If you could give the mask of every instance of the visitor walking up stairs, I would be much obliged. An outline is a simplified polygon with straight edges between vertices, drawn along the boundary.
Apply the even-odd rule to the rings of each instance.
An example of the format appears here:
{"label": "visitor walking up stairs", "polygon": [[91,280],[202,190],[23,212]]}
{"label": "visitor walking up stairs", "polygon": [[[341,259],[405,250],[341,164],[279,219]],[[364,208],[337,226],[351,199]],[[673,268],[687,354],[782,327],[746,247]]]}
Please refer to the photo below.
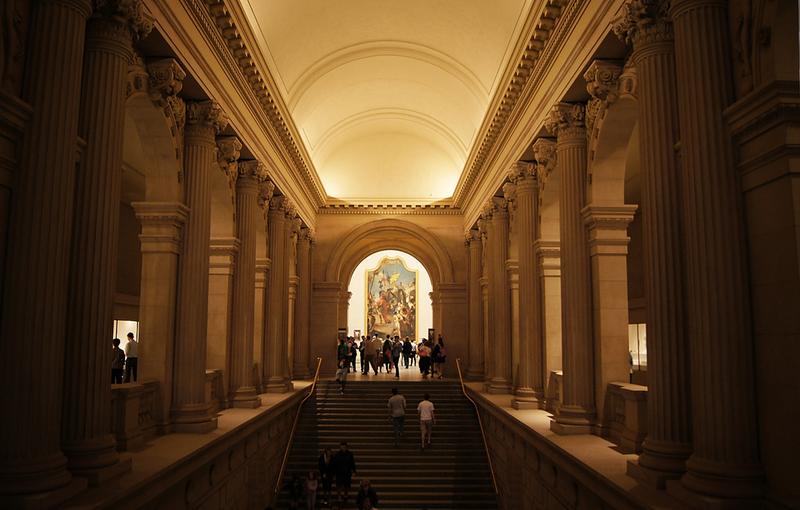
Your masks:
{"label": "visitor walking up stairs", "polygon": [[[357,468],[348,502],[343,508],[356,508],[355,499],[360,479],[368,478],[379,497],[378,509],[387,509],[497,509],[497,504],[479,425],[473,406],[462,394],[459,383],[446,381],[397,382],[370,381],[348,382],[344,395],[340,395],[338,383],[324,381],[317,386],[316,396],[309,399],[304,406],[290,453],[284,480],[284,485],[296,475],[304,479],[310,470],[316,470],[321,450],[329,446],[335,454],[341,441],[346,441],[354,454]],[[393,429],[386,403],[394,386],[407,400],[404,436],[398,447],[394,446]],[[417,406],[427,391],[435,406],[436,424],[433,429],[432,446],[422,451]],[[284,487],[277,504],[278,509],[290,508],[288,492]],[[323,508],[321,485],[317,498],[317,508]]]}

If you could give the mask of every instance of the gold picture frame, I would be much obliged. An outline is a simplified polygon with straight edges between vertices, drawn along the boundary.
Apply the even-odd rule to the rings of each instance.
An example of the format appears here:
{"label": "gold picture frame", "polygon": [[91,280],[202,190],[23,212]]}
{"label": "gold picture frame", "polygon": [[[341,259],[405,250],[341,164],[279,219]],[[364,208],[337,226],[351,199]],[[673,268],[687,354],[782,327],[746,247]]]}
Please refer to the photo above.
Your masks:
{"label": "gold picture frame", "polygon": [[365,333],[368,338],[375,334],[405,337],[415,339],[419,330],[418,323],[419,319],[418,306],[419,272],[408,267],[402,257],[383,257],[374,268],[365,270]]}

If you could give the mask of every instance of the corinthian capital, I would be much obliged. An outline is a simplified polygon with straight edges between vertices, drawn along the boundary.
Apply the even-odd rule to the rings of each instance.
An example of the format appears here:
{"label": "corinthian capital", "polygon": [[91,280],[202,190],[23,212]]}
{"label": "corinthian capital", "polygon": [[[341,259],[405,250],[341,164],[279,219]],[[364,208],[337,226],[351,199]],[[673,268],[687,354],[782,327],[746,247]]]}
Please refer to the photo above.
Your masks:
{"label": "corinthian capital", "polygon": [[465,235],[465,244],[468,248],[472,242],[479,242],[481,239],[481,234],[479,228],[473,228],[468,231]]}
{"label": "corinthian capital", "polygon": [[491,200],[492,216],[493,218],[500,214],[508,214],[508,200],[503,197],[494,196]]}
{"label": "corinthian capital", "polygon": [[268,208],[270,201],[274,195],[275,185],[269,180],[264,180],[261,184],[259,188],[258,203],[260,208],[264,209]]}
{"label": "corinthian capital", "polygon": [[570,136],[584,133],[585,125],[585,105],[578,103],[558,103],[552,107],[548,118],[545,122],[546,129],[557,136]]}
{"label": "corinthian capital", "polygon": [[314,243],[314,231],[308,227],[302,227],[299,232],[298,237],[298,241],[307,241],[310,243]]}
{"label": "corinthian capital", "polygon": [[626,43],[632,44],[637,48],[643,44],[669,41],[673,39],[672,25],[669,13],[671,1],[667,0],[632,0],[624,5],[621,17],[616,20],[613,26],[614,33]]}
{"label": "corinthian capital", "polygon": [[533,154],[539,168],[550,169],[556,165],[556,143],[550,139],[544,138],[539,138],[533,143],[532,148]]}
{"label": "corinthian capital", "polygon": [[269,202],[269,208],[271,212],[276,212],[281,214],[281,215],[285,214],[287,207],[287,198],[284,196],[273,196]]}
{"label": "corinthian capital", "polygon": [[216,101],[191,102],[186,104],[186,125],[213,129],[213,134],[217,134],[228,126],[228,119],[221,107]]}
{"label": "corinthian capital", "polygon": [[153,27],[153,18],[146,10],[142,0],[93,0],[93,18],[112,21],[119,27],[130,31],[130,36],[140,39],[145,37],[149,34]]}
{"label": "corinthian capital", "polygon": [[594,60],[583,76],[587,83],[587,90],[593,98],[605,101],[609,104],[615,102],[618,98],[618,93],[619,79],[622,72],[622,67],[613,62],[601,60]]}
{"label": "corinthian capital", "polygon": [[257,160],[238,161],[238,174],[240,178],[252,178],[260,182],[265,181],[267,177],[266,165]]}
{"label": "corinthian capital", "polygon": [[149,77],[149,87],[150,93],[154,100],[169,96],[176,96],[182,89],[182,83],[186,76],[185,72],[176,60],[172,58],[167,58],[152,62],[147,65],[147,69]]}
{"label": "corinthian capital", "polygon": [[508,172],[508,180],[516,185],[518,185],[529,180],[535,181],[537,177],[536,164],[524,161],[516,161],[511,167]]}
{"label": "corinthian capital", "polygon": [[238,138],[234,136],[221,137],[216,140],[217,154],[217,162],[227,176],[234,181],[238,175],[238,167],[237,162],[240,156],[240,152],[242,148],[242,144]]}

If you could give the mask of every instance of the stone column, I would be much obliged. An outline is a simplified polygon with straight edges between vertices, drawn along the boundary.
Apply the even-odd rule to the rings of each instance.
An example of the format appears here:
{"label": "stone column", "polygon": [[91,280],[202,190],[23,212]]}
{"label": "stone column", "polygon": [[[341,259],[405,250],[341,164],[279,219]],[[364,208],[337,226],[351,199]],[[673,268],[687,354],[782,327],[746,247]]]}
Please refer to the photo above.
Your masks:
{"label": "stone column", "polygon": [[584,105],[561,103],[554,106],[546,123],[547,130],[557,135],[557,170],[561,176],[560,216],[562,307],[563,349],[563,386],[562,403],[556,418],[551,424],[551,429],[558,433],[589,433],[595,421],[594,375],[592,331],[592,311],[588,245],[584,222],[581,212],[585,204],[586,190],[587,141],[584,121],[585,111]]}
{"label": "stone column", "polygon": [[210,238],[210,217],[211,205],[210,172],[215,171],[215,137],[227,124],[227,119],[218,104],[212,101],[187,103],[186,114],[184,171],[185,187],[185,200],[190,212],[185,228],[183,250],[179,268],[178,315],[174,370],[173,425],[175,431],[203,433],[216,428],[216,418],[211,415],[209,403],[206,399],[205,388]]}
{"label": "stone column", "polygon": [[266,386],[266,392],[283,392],[287,390],[287,382],[284,377],[285,366],[287,362],[286,339],[284,335],[284,324],[285,320],[284,305],[287,301],[287,289],[284,272],[286,255],[286,215],[287,201],[285,196],[276,196],[271,199],[268,219],[269,237],[269,253],[271,260],[271,265],[269,277],[269,300],[266,314],[267,322],[267,347],[265,351],[264,372],[263,380]]}
{"label": "stone column", "polygon": [[254,301],[256,245],[258,222],[258,197],[261,184],[266,178],[266,171],[263,164],[255,160],[238,162],[238,177],[235,184],[236,194],[236,234],[240,242],[240,246],[233,278],[233,302],[232,311],[230,376],[233,407],[254,408],[260,406],[260,400],[252,381],[253,355],[253,319]]}
{"label": "stone column", "polygon": [[666,479],[681,477],[685,469],[685,461],[691,453],[691,430],[689,356],[686,325],[681,214],[682,199],[680,167],[675,147],[679,139],[679,120],[677,110],[673,30],[671,22],[655,3],[627,5],[624,18],[613,28],[615,32],[634,47],[633,59],[637,70],[639,103],[640,157],[642,172],[642,198],[643,244],[647,306],[648,389],[647,402],[648,421],[647,434],[638,461],[629,461],[628,473],[653,486],[663,489]]}
{"label": "stone column", "polygon": [[139,373],[141,380],[159,380],[159,404],[155,419],[160,433],[166,433],[169,425],[173,377],[172,369],[173,365],[179,257],[181,253],[181,231],[190,211],[182,204],[175,202],[137,202],[132,205],[141,224],[140,242],[142,257],[142,264],[139,309],[139,336],[148,340],[139,345],[140,355]]}
{"label": "stone column", "polygon": [[762,471],[759,459],[752,334],[745,246],[742,196],[724,113],[733,98],[728,32],[727,2],[719,0],[673,0],[671,10],[674,25],[676,74],[680,120],[685,252],[690,353],[693,430],[693,453],[687,462],[687,472],[680,482],[684,488],[699,494],[722,498],[758,498],[763,492]]}
{"label": "stone column", "polygon": [[283,375],[289,390],[292,386],[294,353],[294,342],[295,306],[298,282],[296,274],[296,240],[300,230],[302,222],[296,212],[294,204],[290,202],[290,206],[287,211],[287,217],[285,243],[284,279],[286,292],[283,302],[285,320],[283,326],[283,336],[285,344],[285,359]]}
{"label": "stone column", "polygon": [[508,257],[508,239],[509,229],[507,203],[505,199],[500,197],[493,197],[491,207],[490,231],[488,237],[492,254],[491,258],[492,264],[490,270],[490,292],[493,315],[490,347],[493,352],[493,360],[494,370],[487,389],[490,393],[509,393],[511,389],[511,366],[512,346],[510,314],[510,300],[509,283],[506,270],[506,261]]}
{"label": "stone column", "polygon": [[209,244],[208,301],[209,299],[207,327],[206,364],[207,369],[222,371],[225,407],[229,407],[232,401],[233,393],[230,382],[231,374],[230,366],[231,352],[231,329],[233,310],[233,280],[235,272],[236,260],[240,247],[240,243],[237,237],[211,237]]}
{"label": "stone column", "polygon": [[[53,403],[61,401],[62,378],[64,361],[63,329],[66,322],[66,309],[78,125],[81,72],[86,21],[90,11],[90,2],[77,0],[54,1],[31,4],[30,33],[36,36],[29,39],[22,98],[33,108],[19,155],[13,192],[14,205],[10,212],[3,292],[0,352],[0,379],[3,389],[0,405],[11,414],[3,420],[0,446],[0,506],[24,506],[35,500],[46,506],[54,506],[81,489],[85,482],[72,480],[60,448],[61,406]],[[13,391],[21,387],[27,391]]]}
{"label": "stone column", "polygon": [[310,377],[310,358],[309,329],[311,317],[311,248],[313,241],[313,233],[309,228],[303,227],[300,231],[297,243],[297,272],[300,279],[296,300],[295,320],[295,353],[293,367],[293,371],[295,379],[306,379]]}
{"label": "stone column", "polygon": [[541,302],[542,331],[544,355],[544,378],[545,392],[551,371],[562,370],[561,292],[560,250],[558,241],[538,239],[534,244],[537,260],[538,281],[540,286]]}
{"label": "stone column", "polygon": [[68,458],[70,471],[89,478],[90,485],[130,469],[130,460],[120,463],[114,439],[109,430],[110,415],[109,336],[113,321],[112,315],[117,273],[117,255],[127,77],[134,37],[148,34],[153,24],[145,17],[141,1],[123,2],[112,1],[103,4],[88,21],[84,62],[79,130],[86,143],[75,186],[75,202],[65,343],[64,383],[62,417],[62,447]]}
{"label": "stone column", "polygon": [[468,249],[468,294],[469,346],[468,350],[469,356],[469,364],[466,371],[466,378],[473,380],[482,380],[484,375],[483,318],[483,312],[481,286],[480,282],[482,269],[481,255],[482,251],[480,232],[476,229],[472,229],[467,233],[465,243]]}
{"label": "stone column", "polygon": [[520,345],[519,376],[512,405],[516,409],[542,408],[544,399],[545,368],[542,336],[541,289],[537,272],[536,255],[534,249],[534,242],[537,237],[536,228],[538,217],[538,185],[535,166],[531,163],[519,162],[512,167],[509,176],[515,185],[516,229],[518,238],[519,294],[520,321],[519,326]]}
{"label": "stone column", "polygon": [[481,237],[482,261],[480,284],[482,303],[482,333],[484,369],[484,378],[488,389],[488,382],[491,378],[494,368],[493,364],[491,336],[492,332],[492,318],[493,314],[490,297],[489,273],[491,264],[491,255],[488,238],[490,227],[490,217],[491,211],[485,207],[478,221],[479,232]]}

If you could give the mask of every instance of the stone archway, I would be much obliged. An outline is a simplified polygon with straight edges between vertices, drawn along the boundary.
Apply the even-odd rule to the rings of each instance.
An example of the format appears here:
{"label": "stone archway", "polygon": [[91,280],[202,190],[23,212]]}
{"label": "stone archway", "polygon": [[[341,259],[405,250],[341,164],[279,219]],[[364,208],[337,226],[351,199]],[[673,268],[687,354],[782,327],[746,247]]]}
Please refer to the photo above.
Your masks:
{"label": "stone archway", "polygon": [[347,327],[348,285],[353,272],[359,263],[370,254],[383,250],[399,250],[416,257],[429,273],[433,289],[432,295],[433,323],[435,329],[454,342],[447,347],[453,358],[467,352],[466,327],[464,319],[466,312],[466,296],[464,282],[456,282],[453,262],[444,244],[434,233],[412,222],[396,219],[381,219],[355,227],[337,242],[325,264],[324,281],[314,282],[312,328],[320,333],[311,339],[311,351],[324,357],[323,373],[333,373],[335,364],[329,356],[325,356],[330,350],[327,340],[335,338],[338,327]]}

